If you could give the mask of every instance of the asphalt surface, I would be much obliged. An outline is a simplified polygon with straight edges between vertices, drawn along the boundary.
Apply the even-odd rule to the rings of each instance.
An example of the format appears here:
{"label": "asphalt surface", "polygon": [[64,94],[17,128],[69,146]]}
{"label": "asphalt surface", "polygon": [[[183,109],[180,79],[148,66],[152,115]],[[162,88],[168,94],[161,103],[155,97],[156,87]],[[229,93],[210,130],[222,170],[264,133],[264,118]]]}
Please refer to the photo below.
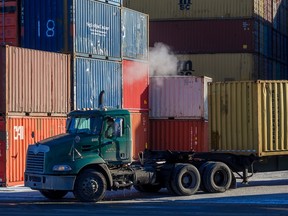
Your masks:
{"label": "asphalt surface", "polygon": [[286,172],[278,172],[257,174],[251,178],[249,185],[243,185],[239,180],[237,183],[237,188],[221,193],[210,194],[199,191],[198,193],[191,196],[180,197],[170,195],[166,189],[162,189],[159,193],[148,194],[139,192],[134,189],[128,190],[107,192],[104,200],[96,203],[82,203],[76,200],[71,192],[65,198],[58,201],[51,201],[46,199],[38,192],[22,186],[4,188],[0,188],[0,215],[63,215],[100,215],[196,215],[267,215],[271,216],[278,215],[288,215],[288,171]]}

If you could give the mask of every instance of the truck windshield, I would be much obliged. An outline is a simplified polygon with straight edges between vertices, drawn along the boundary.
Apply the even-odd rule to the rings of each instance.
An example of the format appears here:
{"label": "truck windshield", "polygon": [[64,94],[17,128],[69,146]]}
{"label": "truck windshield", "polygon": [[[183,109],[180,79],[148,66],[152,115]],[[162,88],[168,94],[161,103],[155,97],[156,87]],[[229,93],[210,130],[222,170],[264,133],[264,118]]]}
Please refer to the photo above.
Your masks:
{"label": "truck windshield", "polygon": [[74,134],[79,133],[84,133],[98,135],[100,134],[102,126],[102,118],[98,117],[86,117],[80,116],[82,117],[68,117],[67,122],[67,131],[65,132]]}

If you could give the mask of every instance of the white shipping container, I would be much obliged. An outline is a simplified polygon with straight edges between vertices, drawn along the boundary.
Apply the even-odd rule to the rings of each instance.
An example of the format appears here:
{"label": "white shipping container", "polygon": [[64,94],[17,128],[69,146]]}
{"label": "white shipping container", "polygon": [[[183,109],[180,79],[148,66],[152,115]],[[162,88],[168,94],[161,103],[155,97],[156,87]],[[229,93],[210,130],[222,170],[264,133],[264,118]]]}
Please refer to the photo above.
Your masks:
{"label": "white shipping container", "polygon": [[165,118],[184,119],[208,119],[208,103],[207,99],[208,91],[208,83],[213,81],[211,78],[203,76],[204,77],[188,76],[154,76],[150,77],[149,86],[149,94],[150,114],[150,118],[167,119]]}

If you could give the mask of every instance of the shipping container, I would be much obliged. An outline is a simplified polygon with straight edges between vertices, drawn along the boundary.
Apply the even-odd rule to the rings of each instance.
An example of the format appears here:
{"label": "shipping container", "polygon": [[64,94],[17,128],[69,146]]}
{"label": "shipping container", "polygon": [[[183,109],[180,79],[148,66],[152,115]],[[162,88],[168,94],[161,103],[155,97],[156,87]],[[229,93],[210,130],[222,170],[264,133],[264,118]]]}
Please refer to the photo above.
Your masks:
{"label": "shipping container", "polygon": [[124,8],[122,8],[122,42],[123,58],[128,59],[133,59],[148,60],[148,31],[149,33],[148,15],[130,9]]}
{"label": "shipping container", "polygon": [[65,114],[70,111],[70,91],[70,56],[65,54],[61,54],[8,46],[0,47],[0,79],[1,83],[0,88],[0,113],[10,114],[20,113],[26,115],[39,113],[51,115],[61,114]]}
{"label": "shipping container", "polygon": [[132,127],[130,128],[131,130],[132,144],[132,159],[135,160],[139,160],[139,153],[144,151],[147,148],[149,139],[149,116],[148,112],[130,112],[131,116],[131,121]]}
{"label": "shipping container", "polygon": [[208,122],[204,120],[190,119],[149,119],[149,143],[148,148],[154,150],[159,150],[182,151],[188,151],[205,152],[209,151],[208,140]]}
{"label": "shipping container", "polygon": [[191,74],[195,76],[207,76],[212,78],[214,82],[221,81],[235,81],[256,80],[260,79],[264,80],[271,79],[287,79],[287,75],[288,71],[280,74],[282,75],[277,77],[273,68],[273,64],[279,64],[282,68],[287,68],[287,63],[285,64],[278,61],[272,60],[263,56],[255,54],[245,53],[241,54],[241,53],[219,53],[217,54],[202,54],[180,55],[176,55],[179,61],[178,66],[178,74]]}
{"label": "shipping container", "polygon": [[208,77],[182,76],[154,76],[150,77],[149,84],[149,104],[150,108],[149,117],[154,118],[197,119],[208,119],[208,104],[207,99],[208,89],[208,83],[213,81]]}
{"label": "shipping container", "polygon": [[204,19],[219,18],[223,19],[230,18],[249,18],[253,17],[256,11],[254,11],[254,0],[241,0],[243,1],[235,0],[216,0],[168,0],[124,0],[124,6],[144,13],[149,14],[150,20],[154,20],[193,19]]}
{"label": "shipping container", "polygon": [[244,82],[209,83],[209,134],[211,147],[211,151],[228,152],[248,155],[253,153],[259,156],[288,155],[288,128],[287,124],[288,120],[288,98],[287,94],[288,90],[288,81],[242,81]]}
{"label": "shipping container", "polygon": [[121,59],[121,11],[120,7],[92,0],[48,0],[44,1],[34,0],[21,0],[21,46],[23,47],[65,53],[71,53],[82,56],[89,57],[87,56],[108,59]]}
{"label": "shipping container", "polygon": [[[66,117],[31,117],[9,116],[0,116],[0,121],[0,185],[4,186],[23,185],[24,181],[24,174],[26,158],[26,152],[28,145],[52,136],[57,135],[61,133],[65,133]],[[33,139],[31,135],[33,131],[35,135]]]}
{"label": "shipping container", "polygon": [[19,34],[18,15],[18,11],[17,0],[13,1],[4,0],[0,1],[0,45],[7,45],[18,46],[19,44]]}
{"label": "shipping container", "polygon": [[127,60],[123,60],[122,65],[123,63],[123,89],[122,108],[137,111],[141,111],[146,110],[147,112],[149,108],[148,104],[149,94],[148,96],[149,86],[149,62],[144,62]]}
{"label": "shipping container", "polygon": [[110,107],[121,108],[122,100],[122,63],[120,62],[89,58],[79,57],[74,57],[73,61],[74,79],[74,95],[73,93],[74,101],[74,109],[94,108],[92,109],[99,108],[99,95],[102,90],[106,91],[105,92],[104,99],[104,106]]}

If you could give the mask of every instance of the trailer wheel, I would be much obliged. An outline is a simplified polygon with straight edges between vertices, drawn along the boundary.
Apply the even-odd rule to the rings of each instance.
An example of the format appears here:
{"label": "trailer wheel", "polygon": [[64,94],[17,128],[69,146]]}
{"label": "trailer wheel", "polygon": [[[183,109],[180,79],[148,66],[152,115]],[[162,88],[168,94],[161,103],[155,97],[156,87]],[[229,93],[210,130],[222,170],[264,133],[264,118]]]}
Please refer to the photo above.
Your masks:
{"label": "trailer wheel", "polygon": [[80,174],[77,178],[75,184],[74,190],[74,194],[77,199],[83,202],[96,202],[103,199],[104,196],[107,188],[107,183],[105,177],[101,173],[94,170],[87,170]]}
{"label": "trailer wheel", "polygon": [[201,179],[200,180],[200,175],[198,169],[194,166],[190,164],[177,164],[174,169],[174,172],[172,178],[171,185],[173,189],[177,194],[177,195],[184,196],[188,196],[193,194],[197,192],[199,188]]}
{"label": "trailer wheel", "polygon": [[143,184],[145,185],[134,185],[134,187],[137,191],[142,192],[151,193],[155,193],[159,191],[162,187],[161,185]]}
{"label": "trailer wheel", "polygon": [[216,163],[212,161],[208,161],[206,162],[200,166],[199,171],[201,177],[200,190],[202,190],[204,192],[208,192],[208,191],[205,187],[203,183],[203,178],[205,171],[208,165],[209,166],[211,164]]}
{"label": "trailer wheel", "polygon": [[69,191],[53,190],[40,190],[40,193],[45,197],[52,200],[55,200],[63,198],[68,192]]}
{"label": "trailer wheel", "polygon": [[204,172],[203,179],[203,185],[207,191],[208,192],[214,193],[221,192],[225,192],[230,187],[232,179],[232,176],[230,168],[225,164],[221,162],[215,162],[217,163],[212,163],[207,166]]}

